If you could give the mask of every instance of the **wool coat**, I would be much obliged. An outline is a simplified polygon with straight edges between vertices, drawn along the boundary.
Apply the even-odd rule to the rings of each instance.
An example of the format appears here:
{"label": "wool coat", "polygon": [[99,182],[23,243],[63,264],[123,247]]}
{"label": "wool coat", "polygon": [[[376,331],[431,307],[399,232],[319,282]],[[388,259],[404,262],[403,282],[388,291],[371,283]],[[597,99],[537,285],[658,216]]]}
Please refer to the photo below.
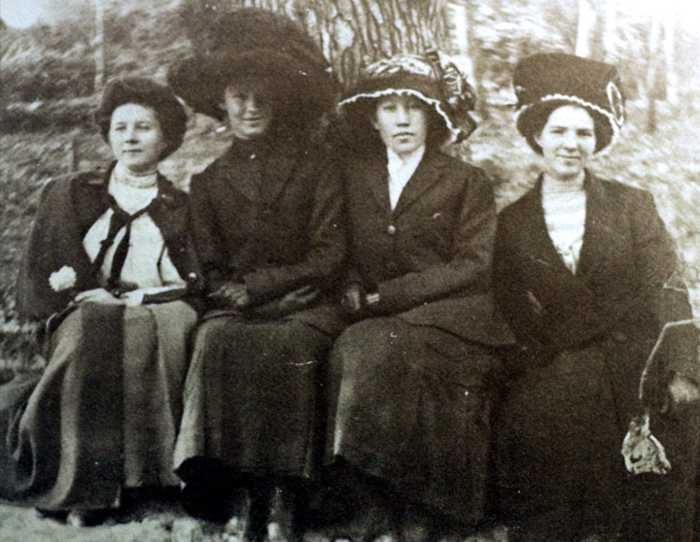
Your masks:
{"label": "wool coat", "polygon": [[[541,183],[500,214],[494,265],[494,289],[500,306],[519,341],[520,349],[506,361],[510,384],[497,433],[506,514],[542,516],[570,507],[563,522],[573,526],[572,511],[590,507],[590,515],[580,520],[587,524],[624,521],[617,517],[600,518],[626,500],[617,497],[626,479],[620,448],[630,419],[643,411],[637,392],[643,368],[664,323],[692,317],[687,292],[679,276],[679,260],[650,193],[586,173],[585,186],[587,201],[584,239],[575,275],[565,266],[548,234],[541,202]],[[697,445],[697,431],[692,425],[696,415],[689,411],[676,420],[657,412],[673,372],[699,382],[696,328],[688,326],[670,332],[656,357],[644,395],[652,405],[652,430],[666,445],[674,470],[667,483],[685,485],[684,478],[694,472],[693,451]],[[627,500],[636,504],[640,516],[675,518],[667,522],[688,525],[686,505],[669,496],[655,510],[639,504],[641,492]],[[686,535],[650,533],[660,540],[686,540]],[[549,516],[547,523],[555,526],[556,520]]]}
{"label": "wool coat", "polygon": [[[324,159],[322,151],[314,152],[302,145],[258,143],[253,146],[237,139],[226,153],[200,174],[193,177],[191,186],[193,233],[210,292],[224,281],[244,282],[254,303],[275,299],[300,286],[312,285],[328,293],[333,287],[346,256],[346,245],[342,224],[342,198],[340,182],[329,161]],[[291,314],[289,318],[298,319],[325,332],[337,332],[339,323],[332,310],[321,307]]]}
{"label": "wool coat", "polygon": [[[177,482],[172,467],[172,455],[182,407],[181,398],[188,354],[189,332],[194,328],[198,313],[184,300],[196,305],[197,288],[202,278],[189,234],[189,208],[187,196],[160,175],[157,180],[159,192],[147,211],[158,228],[179,275],[189,283],[190,288],[172,290],[169,295],[135,307],[96,303],[68,304],[74,293],[99,287],[100,282],[83,247],[83,238],[90,227],[108,208],[107,188],[112,170],[82,173],[51,181],[42,192],[39,207],[20,270],[17,290],[19,314],[43,332],[46,368],[32,379],[22,376],[3,385],[0,412],[0,434],[3,445],[0,449],[0,496],[50,509],[102,509],[119,505],[123,486],[173,485]],[[64,266],[72,267],[76,275],[75,287],[57,293],[51,289],[48,276]]]}
{"label": "wool coat", "polygon": [[389,207],[388,176],[385,156],[352,157],[345,169],[345,188],[350,246],[350,272],[347,281],[358,280],[368,292],[377,291],[381,300],[373,310],[377,314],[393,314],[411,324],[433,326],[471,342],[492,346],[509,344],[512,340],[510,332],[495,308],[490,288],[493,242],[496,226],[493,190],[483,171],[436,150],[427,151],[414,174],[402,192],[395,209]]}
{"label": "wool coat", "polygon": [[[321,418],[318,380],[334,337],[344,325],[333,305],[333,291],[346,256],[346,243],[342,223],[343,202],[339,175],[319,151],[310,149],[306,142],[287,145],[255,140],[248,142],[235,139],[228,151],[192,180],[191,191],[195,241],[205,270],[209,291],[225,281],[244,282],[253,305],[252,310],[236,311],[213,307],[198,331],[185,391],[185,412],[175,457],[178,473],[191,487],[203,480],[212,480],[198,466],[221,463],[238,474],[311,478],[318,475],[319,427]],[[304,286],[317,287],[322,293],[312,306],[286,314],[261,314],[257,306],[271,304],[288,292]]]}
{"label": "wool coat", "polygon": [[367,292],[379,292],[380,300],[338,337],[331,355],[328,387],[329,415],[326,459],[331,466],[347,464],[380,479],[401,495],[400,500],[421,506],[461,524],[475,525],[484,517],[490,445],[490,411],[493,399],[491,379],[500,367],[495,348],[512,343],[511,333],[496,311],[489,288],[496,215],[491,184],[481,170],[435,150],[427,150],[392,211],[389,205],[387,155],[350,157],[344,167],[350,258],[349,282],[360,282]]}

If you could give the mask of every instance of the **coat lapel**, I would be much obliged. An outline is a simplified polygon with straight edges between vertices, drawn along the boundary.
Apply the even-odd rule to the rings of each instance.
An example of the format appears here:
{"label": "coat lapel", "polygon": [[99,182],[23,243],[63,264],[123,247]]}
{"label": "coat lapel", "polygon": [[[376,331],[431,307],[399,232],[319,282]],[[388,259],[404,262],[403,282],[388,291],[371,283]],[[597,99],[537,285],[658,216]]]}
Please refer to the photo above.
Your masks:
{"label": "coat lapel", "polygon": [[358,163],[349,162],[352,174],[357,176],[361,182],[365,183],[372,194],[375,200],[382,210],[388,214],[391,212],[390,208],[388,184],[388,173],[385,153],[383,155],[364,160]]}
{"label": "coat lapel", "polygon": [[262,167],[263,175],[262,182],[260,188],[260,199],[264,204],[271,205],[280,195],[288,181],[292,176],[295,165],[300,161],[297,158],[297,151],[286,146],[276,151],[270,149],[267,159]]}
{"label": "coat lapel", "polygon": [[[404,188],[394,211],[394,215],[397,216],[406,211],[422,194],[433,186],[440,178],[445,162],[439,152],[438,151],[427,152],[411,178]],[[385,187],[388,198],[388,187]]]}
{"label": "coat lapel", "polygon": [[538,265],[547,267],[551,270],[564,273],[571,274],[571,272],[564,263],[555,246],[549,234],[544,215],[541,192],[542,186],[542,178],[541,176],[533,190],[532,190],[524,197],[526,206],[524,216],[529,218],[527,223],[523,225],[522,231],[533,248],[531,256]]}
{"label": "coat lapel", "polygon": [[587,202],[585,230],[579,262],[579,273],[582,277],[589,276],[598,269],[606,267],[617,251],[615,247],[615,216],[621,211],[613,208],[606,194],[604,185],[588,171],[585,183]]}

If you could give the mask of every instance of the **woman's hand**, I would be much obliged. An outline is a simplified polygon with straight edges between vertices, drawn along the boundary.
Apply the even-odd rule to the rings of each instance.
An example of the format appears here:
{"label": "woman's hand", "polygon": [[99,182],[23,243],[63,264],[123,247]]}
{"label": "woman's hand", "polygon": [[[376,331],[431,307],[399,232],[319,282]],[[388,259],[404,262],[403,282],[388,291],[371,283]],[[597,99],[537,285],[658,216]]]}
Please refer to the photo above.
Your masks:
{"label": "woman's hand", "polygon": [[700,390],[697,383],[691,379],[681,375],[676,372],[668,386],[668,391],[670,399],[673,403],[672,407],[679,406],[683,404],[693,402],[700,399]]}
{"label": "woman's hand", "polygon": [[354,318],[362,318],[372,307],[378,303],[380,298],[378,293],[367,293],[362,285],[358,283],[352,283],[347,287],[341,300],[341,305],[347,315]]}
{"label": "woman's hand", "polygon": [[279,302],[279,308],[282,313],[289,313],[297,311],[307,307],[320,295],[320,290],[317,288],[310,285],[307,285],[292,291],[284,295]]}
{"label": "woman's hand", "polygon": [[231,306],[239,308],[243,308],[249,305],[251,300],[245,283],[227,282],[221,286],[215,291],[208,296]]}
{"label": "woman's hand", "polygon": [[75,303],[92,302],[106,304],[123,304],[124,300],[115,296],[110,292],[103,288],[94,288],[96,289],[87,290],[79,293],[75,296],[74,301]]}

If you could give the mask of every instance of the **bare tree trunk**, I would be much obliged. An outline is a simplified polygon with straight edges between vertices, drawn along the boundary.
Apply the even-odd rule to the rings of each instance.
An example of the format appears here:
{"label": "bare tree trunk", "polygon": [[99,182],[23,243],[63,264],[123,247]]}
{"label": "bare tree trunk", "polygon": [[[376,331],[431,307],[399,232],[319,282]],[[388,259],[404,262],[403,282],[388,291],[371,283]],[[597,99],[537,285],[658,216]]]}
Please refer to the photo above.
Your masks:
{"label": "bare tree trunk", "polygon": [[95,69],[94,90],[95,94],[101,92],[104,85],[106,68],[105,63],[104,24],[104,7],[103,0],[95,0],[95,37],[94,41],[95,51]]}
{"label": "bare tree trunk", "polygon": [[578,16],[577,33],[575,50],[575,54],[584,57],[591,57],[593,52],[592,39],[594,34],[596,19],[596,12],[589,0],[578,0]]}
{"label": "bare tree trunk", "polygon": [[661,27],[658,18],[651,16],[651,26],[649,34],[649,54],[645,84],[648,103],[646,131],[651,134],[655,133],[657,128],[656,107],[657,92],[656,85],[659,74],[660,63],[659,46]]}
{"label": "bare tree trunk", "polygon": [[678,79],[675,50],[676,44],[676,33],[677,29],[676,22],[673,17],[670,9],[665,14],[663,22],[664,34],[663,46],[664,58],[664,63],[663,63],[666,97],[669,103],[673,105],[678,105],[679,100]]}
{"label": "bare tree trunk", "polygon": [[[310,35],[315,38],[343,82],[350,83],[356,80],[362,66],[381,57],[398,53],[420,52],[433,47],[444,48],[448,43],[446,0],[214,0],[189,0],[185,12],[187,18],[204,18],[218,16],[224,11],[242,7],[258,7],[286,14],[301,23]],[[194,33],[190,24],[190,36]]]}
{"label": "bare tree trunk", "polygon": [[617,6],[615,0],[607,0],[606,3],[605,18],[603,26],[603,39],[604,59],[610,62],[614,62],[616,59],[617,45],[617,38],[616,34],[617,30]]}

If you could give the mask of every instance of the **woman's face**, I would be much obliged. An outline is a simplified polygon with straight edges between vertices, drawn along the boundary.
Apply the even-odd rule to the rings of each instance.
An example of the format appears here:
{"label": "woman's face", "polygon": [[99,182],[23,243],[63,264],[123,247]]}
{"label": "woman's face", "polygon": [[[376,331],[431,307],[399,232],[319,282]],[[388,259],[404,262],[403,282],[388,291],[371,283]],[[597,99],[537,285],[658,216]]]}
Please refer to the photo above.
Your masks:
{"label": "woman's face", "polygon": [[541,147],[547,173],[557,180],[565,181],[579,178],[589,158],[595,151],[596,141],[594,121],[589,112],[584,108],[573,105],[564,105],[552,111],[541,133],[533,138]]}
{"label": "woman's face", "polygon": [[385,145],[399,156],[406,156],[425,144],[428,131],[428,106],[421,100],[413,96],[390,95],[379,99],[374,116],[371,120],[373,126],[378,132]]}
{"label": "woman's face", "polygon": [[126,166],[131,172],[138,173],[152,171],[156,168],[162,153],[167,146],[156,113],[152,108],[133,103],[128,103],[115,108],[112,113],[109,132],[109,144],[117,160]]}
{"label": "woman's face", "polygon": [[244,140],[254,139],[263,136],[270,126],[273,117],[272,102],[268,85],[261,81],[251,80],[243,80],[239,82],[229,84],[224,91],[224,99],[223,108],[227,111],[230,127],[235,138]]}

